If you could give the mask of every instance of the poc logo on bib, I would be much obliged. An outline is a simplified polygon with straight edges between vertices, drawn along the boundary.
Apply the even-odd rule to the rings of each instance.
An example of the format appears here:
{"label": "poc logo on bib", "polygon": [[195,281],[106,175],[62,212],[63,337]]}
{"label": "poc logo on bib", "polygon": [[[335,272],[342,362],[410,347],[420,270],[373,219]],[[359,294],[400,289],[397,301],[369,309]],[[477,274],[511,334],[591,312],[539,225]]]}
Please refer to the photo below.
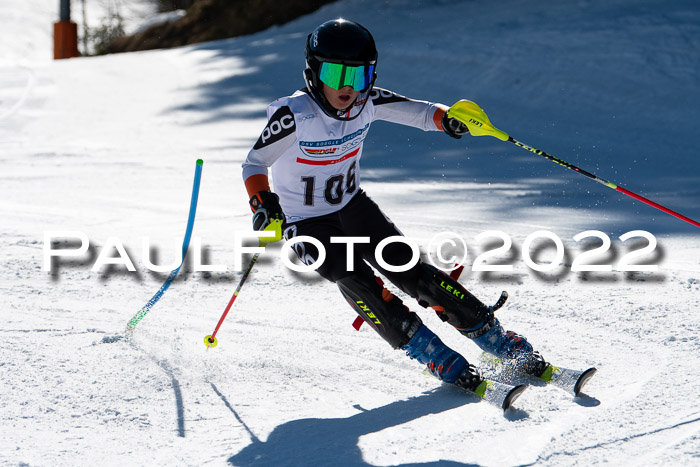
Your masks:
{"label": "poc logo on bib", "polygon": [[266,145],[273,143],[282,138],[294,132],[295,124],[294,116],[288,106],[285,106],[280,108],[273,114],[256,143],[253,149],[258,149]]}
{"label": "poc logo on bib", "polygon": [[270,137],[280,134],[283,130],[288,129],[294,127],[294,118],[289,115],[284,115],[278,120],[270,122],[268,126],[264,129],[261,136],[263,144],[267,142]]}

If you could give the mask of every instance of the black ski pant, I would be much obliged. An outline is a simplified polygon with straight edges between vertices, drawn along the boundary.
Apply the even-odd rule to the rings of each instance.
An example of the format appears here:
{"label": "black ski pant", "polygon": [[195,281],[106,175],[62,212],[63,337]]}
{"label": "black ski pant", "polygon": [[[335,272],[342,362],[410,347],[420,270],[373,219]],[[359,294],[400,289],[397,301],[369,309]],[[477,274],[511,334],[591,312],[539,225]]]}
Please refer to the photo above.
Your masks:
{"label": "black ski pant", "polygon": [[[435,268],[420,261],[405,272],[393,272],[382,267],[375,258],[375,251],[379,243],[387,237],[403,235],[396,226],[361,189],[344,208],[334,213],[286,224],[284,234],[287,240],[299,236],[310,236],[319,241],[325,249],[326,258],[317,270],[320,275],[335,283],[356,312],[396,349],[404,346],[420,326],[420,319],[406,308],[400,300],[388,292],[377,279],[369,264],[402,291],[414,298],[424,307],[434,307],[441,318],[472,338],[489,329],[493,319],[492,311],[465,289],[459,283]],[[412,248],[401,242],[391,242],[383,249],[382,256],[385,262],[393,266],[407,265],[413,257]],[[294,245],[295,253],[306,265],[316,263],[320,254],[316,246],[308,242],[299,242]],[[369,237],[369,243],[355,243],[352,265],[348,264],[347,244],[343,243],[331,243],[331,237]]]}

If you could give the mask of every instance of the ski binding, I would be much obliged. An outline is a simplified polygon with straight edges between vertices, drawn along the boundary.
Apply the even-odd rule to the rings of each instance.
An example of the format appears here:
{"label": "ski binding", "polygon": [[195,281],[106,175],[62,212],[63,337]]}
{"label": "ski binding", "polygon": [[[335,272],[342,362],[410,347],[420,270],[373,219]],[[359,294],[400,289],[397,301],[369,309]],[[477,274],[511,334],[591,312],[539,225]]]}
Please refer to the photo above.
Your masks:
{"label": "ski binding", "polygon": [[[598,370],[593,367],[583,370],[577,370],[556,366],[549,364],[545,369],[542,375],[537,378],[549,384],[565,391],[571,394],[575,397],[579,396],[583,388]],[[481,362],[490,368],[505,367],[501,359],[484,351],[481,356]],[[518,370],[512,367],[513,372]],[[529,374],[527,376],[537,377]]]}

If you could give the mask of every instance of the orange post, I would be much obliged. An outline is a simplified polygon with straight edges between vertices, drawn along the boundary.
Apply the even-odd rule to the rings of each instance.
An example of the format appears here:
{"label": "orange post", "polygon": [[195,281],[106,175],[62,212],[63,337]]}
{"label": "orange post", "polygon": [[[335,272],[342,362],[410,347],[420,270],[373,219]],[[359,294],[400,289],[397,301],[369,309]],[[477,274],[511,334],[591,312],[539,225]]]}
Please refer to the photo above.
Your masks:
{"label": "orange post", "polygon": [[68,20],[61,20],[61,21],[54,23],[54,59],[64,59],[79,56],[77,45],[78,40],[77,29],[77,24]]}

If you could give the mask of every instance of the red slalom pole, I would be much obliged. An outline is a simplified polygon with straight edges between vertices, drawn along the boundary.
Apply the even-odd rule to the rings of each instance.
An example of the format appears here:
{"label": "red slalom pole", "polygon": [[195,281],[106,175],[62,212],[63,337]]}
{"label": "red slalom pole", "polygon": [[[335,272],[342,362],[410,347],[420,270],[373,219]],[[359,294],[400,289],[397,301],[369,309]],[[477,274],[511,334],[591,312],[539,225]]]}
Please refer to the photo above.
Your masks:
{"label": "red slalom pole", "polygon": [[252,258],[245,271],[236,289],[218,322],[213,333],[205,337],[204,340],[205,345],[209,348],[215,347],[218,343],[216,336],[217,333],[238,295],[243,285],[247,279],[253,267],[257,261],[260,253],[256,253]]}

